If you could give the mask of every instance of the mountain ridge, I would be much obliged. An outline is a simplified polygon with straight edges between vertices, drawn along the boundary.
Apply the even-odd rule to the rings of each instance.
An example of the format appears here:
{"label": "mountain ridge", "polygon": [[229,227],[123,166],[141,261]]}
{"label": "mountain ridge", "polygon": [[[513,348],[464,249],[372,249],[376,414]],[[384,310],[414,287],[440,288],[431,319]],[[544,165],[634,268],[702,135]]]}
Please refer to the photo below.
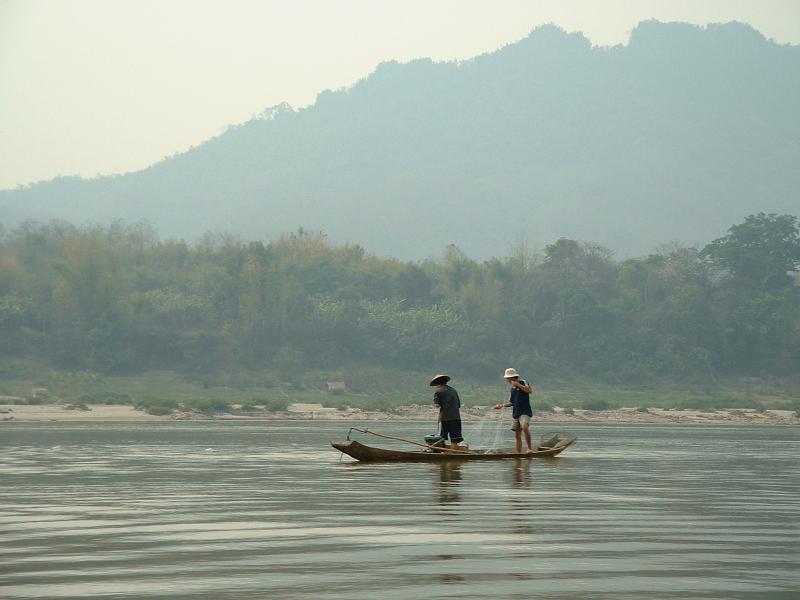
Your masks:
{"label": "mountain ridge", "polygon": [[193,148],[135,172],[92,179],[60,178],[0,193],[0,211],[11,226],[25,218],[79,221],[150,220],[166,235],[192,238],[208,230],[227,230],[249,237],[271,237],[299,228],[326,230],[334,240],[358,243],[375,253],[418,259],[438,253],[451,242],[479,258],[504,253],[513,241],[523,237],[538,246],[566,236],[599,243],[625,254],[644,254],[663,242],[700,243],[712,238],[753,211],[799,213],[800,128],[794,107],[800,105],[800,47],[775,44],[747,25],[735,23],[706,26],[645,21],[635,28],[627,45],[596,47],[582,33],[567,33],[554,26],[539,27],[520,41],[464,61],[442,62],[420,59],[401,64],[390,60],[347,89],[321,91],[313,105],[296,110],[283,103]]}

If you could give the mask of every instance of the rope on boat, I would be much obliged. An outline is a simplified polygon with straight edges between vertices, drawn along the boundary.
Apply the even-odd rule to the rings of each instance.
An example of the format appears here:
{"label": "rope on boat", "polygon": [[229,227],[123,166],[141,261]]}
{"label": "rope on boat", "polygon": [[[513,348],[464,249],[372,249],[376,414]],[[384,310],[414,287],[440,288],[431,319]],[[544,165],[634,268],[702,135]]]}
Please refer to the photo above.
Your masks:
{"label": "rope on boat", "polygon": [[350,440],[350,434],[353,430],[374,435],[379,437],[401,441],[437,451],[442,451],[447,452],[469,454],[468,450],[445,448],[446,447],[434,446],[418,442],[404,438],[383,434],[366,429],[362,429],[351,427],[348,433],[347,440]]}

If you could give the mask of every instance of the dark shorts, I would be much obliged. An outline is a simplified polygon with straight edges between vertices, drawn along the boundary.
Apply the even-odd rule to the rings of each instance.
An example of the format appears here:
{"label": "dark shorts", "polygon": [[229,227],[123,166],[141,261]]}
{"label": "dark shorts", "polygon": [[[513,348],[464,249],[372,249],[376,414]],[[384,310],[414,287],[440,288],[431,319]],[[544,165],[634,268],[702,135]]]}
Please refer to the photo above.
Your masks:
{"label": "dark shorts", "polygon": [[441,437],[445,440],[447,440],[449,435],[450,441],[457,443],[463,441],[462,432],[461,420],[450,420],[441,422]]}

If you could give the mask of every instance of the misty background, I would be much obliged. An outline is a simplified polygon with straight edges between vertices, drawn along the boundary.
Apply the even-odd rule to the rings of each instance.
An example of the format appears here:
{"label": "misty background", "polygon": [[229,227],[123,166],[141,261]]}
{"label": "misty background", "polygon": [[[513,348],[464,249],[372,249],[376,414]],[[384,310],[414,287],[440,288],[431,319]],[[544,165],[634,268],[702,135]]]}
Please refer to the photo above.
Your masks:
{"label": "misty background", "polygon": [[594,47],[581,33],[569,34],[554,26],[542,26],[518,42],[466,61],[443,63],[422,59],[405,64],[390,61],[350,88],[322,92],[313,105],[299,110],[282,103],[190,150],[133,173],[89,180],[64,177],[0,194],[0,206],[7,224],[56,218],[78,223],[148,220],[165,236],[195,239],[208,230],[235,233],[251,239],[272,239],[299,228],[326,231],[334,241],[362,244],[369,252],[416,260],[440,254],[449,242],[478,259],[507,253],[514,242],[524,239],[538,249],[562,236],[599,243],[627,257],[652,252],[665,242],[703,244],[752,212],[798,213],[800,119],[800,47],[771,42],[747,25],[732,23],[705,27],[649,21],[636,26],[626,46]]}
{"label": "misty background", "polygon": [[[364,394],[373,378],[393,379],[398,389],[412,389],[426,371],[446,369],[479,380],[493,378],[499,365],[511,364],[553,384],[587,379],[609,385],[689,382],[718,387],[746,376],[761,381],[792,378],[800,355],[798,188],[800,149],[800,46],[774,39],[745,22],[698,24],[647,19],[623,28],[637,12],[621,2],[609,21],[591,19],[610,41],[607,46],[553,24],[541,24],[475,53],[442,59],[387,60],[349,85],[335,84],[306,103],[297,86],[298,106],[279,101],[201,143],[131,172],[93,177],[61,176],[0,190],[0,322],[5,372],[20,383],[5,384],[8,392],[65,371],[137,376],[161,369],[208,388],[224,383],[259,389],[317,389],[327,380],[346,380],[351,389]],[[16,160],[46,171],[50,155],[98,147],[86,125],[87,139],[13,155]],[[58,101],[65,85],[53,87],[41,123],[70,120],[70,105]],[[777,2],[766,25],[792,40],[792,9]],[[153,115],[138,137],[158,146],[159,132],[171,130],[167,113]],[[283,54],[272,57],[304,81],[304,57]],[[138,156],[142,147],[111,137],[114,156]],[[31,20],[36,10],[3,4],[3,14]],[[342,14],[353,20],[374,14],[353,2]],[[120,73],[92,73],[98,84],[119,81]],[[89,378],[72,390],[111,388]],[[317,26],[327,12],[303,3]],[[21,66],[4,52],[4,77]],[[497,14],[496,31],[507,32],[508,15]],[[437,4],[427,27],[436,22],[447,3]],[[469,4],[462,25],[481,13]],[[150,3],[138,15],[160,15]],[[185,64],[213,68],[198,58]],[[233,90],[221,88],[215,102]]]}
{"label": "misty background", "polygon": [[408,1],[401,4],[385,0],[299,1],[295,2],[236,0],[227,3],[143,0],[77,0],[69,3],[1,0],[0,11],[0,189],[65,175],[90,177],[137,170],[213,137],[230,125],[244,122],[267,107],[286,102],[297,108],[312,105],[321,90],[348,87],[369,74],[382,62],[430,58],[435,61],[466,60],[519,40],[540,25],[554,23],[570,32],[582,32],[595,46],[627,44],[631,31],[643,20],[677,21],[701,25],[739,21],[750,25],[779,44],[800,44],[800,7],[792,0],[705,0],[610,0],[600,4],[586,0],[505,0],[498,4],[470,0]]}
{"label": "misty background", "polygon": [[[798,598],[800,493],[800,1],[790,0],[0,0],[0,488],[3,598],[479,598],[752,599]],[[578,441],[557,458],[527,460],[515,455],[512,410],[493,408],[509,399],[508,366],[532,385],[531,450],[574,436]],[[429,380],[445,372],[460,396],[466,454],[429,454],[419,446],[441,427]],[[356,466],[330,441],[346,439],[374,447],[407,450],[413,462]]]}

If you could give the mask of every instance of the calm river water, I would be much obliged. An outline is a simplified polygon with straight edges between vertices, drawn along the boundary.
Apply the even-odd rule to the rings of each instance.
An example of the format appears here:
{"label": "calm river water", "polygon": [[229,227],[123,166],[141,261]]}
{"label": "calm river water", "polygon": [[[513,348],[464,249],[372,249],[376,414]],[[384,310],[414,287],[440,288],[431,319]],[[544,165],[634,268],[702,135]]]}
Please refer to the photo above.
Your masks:
{"label": "calm river water", "polygon": [[[546,426],[578,435],[580,442],[558,459],[447,464],[355,465],[328,446],[328,439],[345,437],[349,425],[338,423],[267,422],[263,423],[184,422],[147,424],[4,423],[0,429],[0,598],[201,598],[206,599],[351,598],[724,599],[799,599],[800,591],[800,430],[791,428],[612,425]],[[419,438],[433,428],[422,423],[375,423],[376,430]]]}

